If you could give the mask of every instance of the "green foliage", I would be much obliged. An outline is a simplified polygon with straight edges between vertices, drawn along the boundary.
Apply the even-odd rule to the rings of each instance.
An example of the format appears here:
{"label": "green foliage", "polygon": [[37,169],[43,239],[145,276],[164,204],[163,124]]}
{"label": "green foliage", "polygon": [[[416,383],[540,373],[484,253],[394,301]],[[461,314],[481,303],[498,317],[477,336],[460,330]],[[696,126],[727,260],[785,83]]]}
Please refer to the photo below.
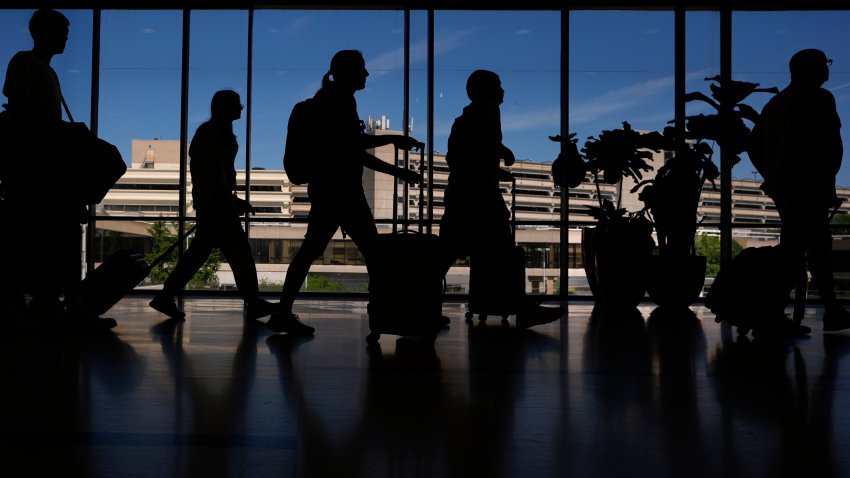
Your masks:
{"label": "green foliage", "polygon": [[[176,236],[172,234],[164,220],[157,220],[147,229],[153,240],[153,247],[145,256],[145,260],[150,263],[167,250],[176,241]],[[223,259],[219,249],[214,249],[208,259],[202,267],[191,279],[189,286],[195,287],[217,286],[217,274],[220,269]],[[177,262],[178,253],[176,247],[160,263],[153,267],[149,276],[150,280],[154,283],[159,284],[164,282],[173,269]],[[192,227],[188,223],[186,227]]]}
{"label": "green foliage", "polygon": [[[700,234],[695,237],[695,247],[696,255],[706,256],[706,277],[715,277],[720,269],[720,238],[716,236],[712,236],[705,234]],[[733,241],[732,246],[732,257],[736,256],[743,248],[738,242]]]}
{"label": "green foliage", "polygon": [[[850,215],[846,214],[836,214],[833,218],[831,222],[834,224],[846,225],[850,226]],[[834,235],[850,235],[850,227],[841,227],[835,228],[832,231]]]}
{"label": "green foliage", "polygon": [[316,274],[309,274],[307,280],[306,289],[312,291],[321,291],[338,292],[346,290],[345,285],[339,282],[336,282],[331,280],[325,276]]}

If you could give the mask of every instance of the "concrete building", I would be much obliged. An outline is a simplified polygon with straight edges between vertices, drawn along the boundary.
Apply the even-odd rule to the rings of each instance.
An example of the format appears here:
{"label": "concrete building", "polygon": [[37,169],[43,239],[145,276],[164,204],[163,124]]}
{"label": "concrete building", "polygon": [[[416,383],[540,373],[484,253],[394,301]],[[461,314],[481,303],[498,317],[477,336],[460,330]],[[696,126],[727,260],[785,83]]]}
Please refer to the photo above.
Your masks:
{"label": "concrete building", "polygon": [[[153,221],[179,217],[179,140],[132,140],[131,167],[97,208],[97,217],[111,219],[98,222],[96,246],[102,249],[96,256],[100,261],[111,248],[103,247],[105,235],[121,236],[123,242],[143,242]],[[282,283],[289,262],[300,245],[310,207],[306,185],[292,185],[283,169],[239,169],[236,174],[241,194],[245,194],[246,176],[250,174],[250,201],[258,212],[250,220],[249,233],[261,282]],[[550,164],[520,160],[511,168],[516,180],[517,241],[529,253],[528,288],[530,292],[559,291],[560,231],[556,224],[561,218],[561,190],[554,187]],[[381,232],[390,232],[395,208],[398,227],[404,227],[406,197],[408,226],[417,229],[420,216],[428,217],[427,185],[409,187],[387,175],[365,169],[363,175],[364,190]],[[760,181],[735,178],[732,185],[733,223],[741,227],[735,230],[735,239],[744,246],[771,244],[778,241],[778,229],[764,226],[780,223],[773,202],[759,189]],[[587,207],[598,205],[598,194],[633,211],[642,207],[635,194],[630,194],[628,184],[621,190],[616,185],[600,184],[599,193],[589,177],[585,183],[568,191],[569,219],[567,259],[571,283],[582,284],[584,280],[581,258],[581,224],[594,221],[587,213]],[[339,232],[323,258],[314,265],[312,272],[336,278],[354,289],[365,290],[365,267],[354,244]],[[444,153],[433,155],[433,232],[438,232],[444,206],[443,199],[449,172]],[[701,232],[717,235],[720,206],[720,190],[705,184],[697,218],[705,224]],[[447,280],[450,290],[464,291],[468,283],[468,268],[461,265],[452,269]],[[392,145],[370,151],[388,164],[396,160],[404,166],[403,151],[398,158]],[[388,129],[389,121],[367,121],[367,132],[377,135],[399,133]],[[229,268],[224,263],[219,281],[224,287],[234,283]],[[408,155],[408,167],[419,171],[421,156],[417,151]],[[187,217],[194,214],[191,204],[191,175],[187,174]],[[504,183],[503,194],[509,206],[513,200],[509,183]],[[665,152],[654,154],[653,163],[656,169],[665,161]],[[850,200],[838,213],[850,214]],[[841,189],[840,195],[850,199],[850,190]],[[125,221],[110,220],[119,217],[138,218]]]}

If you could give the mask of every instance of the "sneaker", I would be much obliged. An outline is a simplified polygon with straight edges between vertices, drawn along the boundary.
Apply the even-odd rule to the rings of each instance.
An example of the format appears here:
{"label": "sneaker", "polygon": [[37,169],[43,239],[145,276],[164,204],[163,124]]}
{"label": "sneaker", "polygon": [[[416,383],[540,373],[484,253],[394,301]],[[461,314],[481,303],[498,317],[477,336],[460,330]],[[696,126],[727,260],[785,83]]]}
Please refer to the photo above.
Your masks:
{"label": "sneaker", "polygon": [[271,316],[266,325],[271,330],[275,332],[282,333],[284,332],[293,335],[313,335],[315,331],[313,327],[303,324],[299,319],[298,315],[291,312],[274,312]]}
{"label": "sneaker", "polygon": [[162,294],[158,294],[149,302],[149,306],[156,310],[173,319],[181,319],[185,318],[185,313],[176,306],[173,296]]}
{"label": "sneaker", "polygon": [[530,304],[517,314],[516,321],[516,328],[525,329],[535,326],[553,322],[559,319],[563,316],[565,310],[562,306],[554,307],[545,307],[540,305]]}
{"label": "sneaker", "polygon": [[259,299],[245,303],[245,316],[247,320],[256,320],[270,315],[277,310],[278,304]]}
{"label": "sneaker", "polygon": [[823,330],[826,332],[830,332],[844,330],[850,328],[850,313],[843,308],[837,308],[825,311],[823,317]]}

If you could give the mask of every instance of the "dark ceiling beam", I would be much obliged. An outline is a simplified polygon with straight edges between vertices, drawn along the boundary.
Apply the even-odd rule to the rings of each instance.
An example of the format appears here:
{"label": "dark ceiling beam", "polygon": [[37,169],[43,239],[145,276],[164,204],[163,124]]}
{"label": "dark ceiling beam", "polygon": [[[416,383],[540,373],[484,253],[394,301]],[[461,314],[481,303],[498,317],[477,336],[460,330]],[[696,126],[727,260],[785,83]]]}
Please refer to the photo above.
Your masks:
{"label": "dark ceiling beam", "polygon": [[3,0],[0,9],[33,9],[43,7],[63,9],[164,9],[168,10],[197,9],[241,9],[256,8],[311,9],[362,9],[465,10],[560,10],[564,8],[587,10],[613,10],[634,9],[671,10],[683,3],[688,10],[718,10],[722,8],[751,11],[798,10],[850,10],[849,2],[834,0],[700,0],[696,1],[674,0],[635,1],[623,0],[503,0],[486,2],[479,0],[371,0],[367,2],[348,0],[322,1],[296,0],[279,1],[235,0]]}

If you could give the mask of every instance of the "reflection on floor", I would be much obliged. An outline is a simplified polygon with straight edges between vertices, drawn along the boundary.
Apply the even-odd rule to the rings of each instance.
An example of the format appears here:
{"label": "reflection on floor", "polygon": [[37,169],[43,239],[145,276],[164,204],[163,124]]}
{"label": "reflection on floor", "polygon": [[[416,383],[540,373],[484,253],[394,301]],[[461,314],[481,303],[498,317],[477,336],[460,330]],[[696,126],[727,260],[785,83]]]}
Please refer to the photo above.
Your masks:
{"label": "reflection on floor", "polygon": [[146,306],[147,297],[125,299],[110,314],[120,322],[113,335],[77,338],[42,335],[6,335],[0,341],[2,392],[0,396],[0,476],[171,477],[381,477],[385,476],[460,477],[704,477],[850,476],[850,333],[822,335],[819,310],[810,308],[811,339],[765,343],[737,337],[703,308],[667,315],[648,304],[626,313],[599,313],[586,303],[570,303],[567,319],[523,332],[492,319],[485,324],[466,324],[463,303],[446,304],[443,311],[454,320],[433,346],[383,335],[379,348],[366,349],[368,322],[363,301],[320,301],[298,304],[303,321],[318,328],[316,338],[304,340],[270,334],[261,324],[244,324],[238,299],[194,298],[186,300],[187,321],[169,322]]}

